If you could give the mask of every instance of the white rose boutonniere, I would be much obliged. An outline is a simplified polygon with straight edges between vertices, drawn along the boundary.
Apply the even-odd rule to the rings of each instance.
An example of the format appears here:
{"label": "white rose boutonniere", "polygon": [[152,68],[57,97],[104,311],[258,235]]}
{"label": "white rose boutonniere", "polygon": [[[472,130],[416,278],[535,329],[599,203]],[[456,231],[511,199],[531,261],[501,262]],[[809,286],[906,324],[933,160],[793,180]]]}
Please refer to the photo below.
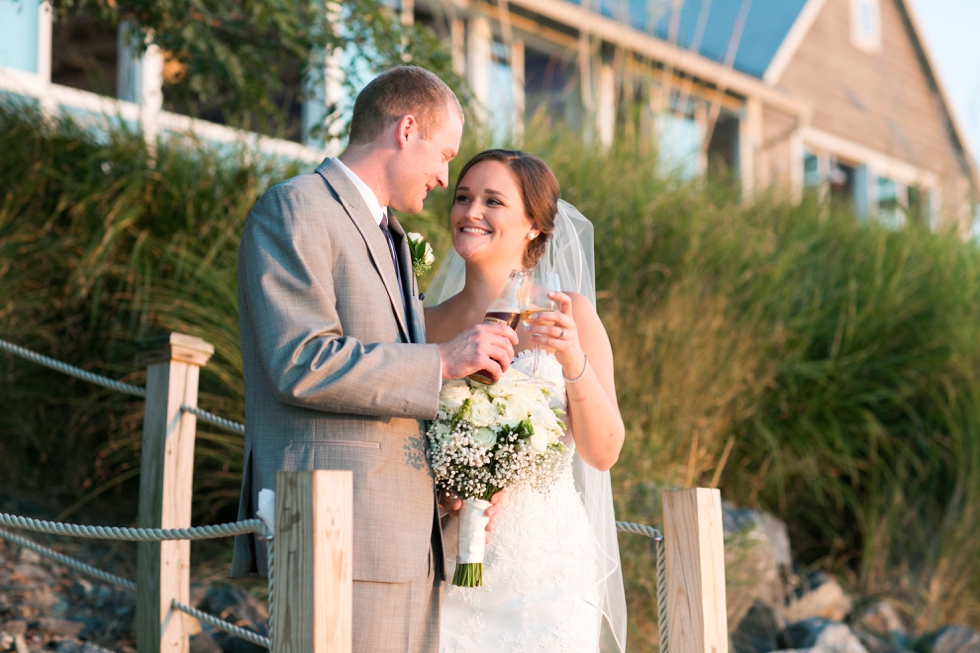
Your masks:
{"label": "white rose boutonniere", "polygon": [[413,269],[414,274],[419,277],[430,269],[435,260],[434,254],[431,246],[421,234],[416,232],[408,232],[406,235],[410,251]]}

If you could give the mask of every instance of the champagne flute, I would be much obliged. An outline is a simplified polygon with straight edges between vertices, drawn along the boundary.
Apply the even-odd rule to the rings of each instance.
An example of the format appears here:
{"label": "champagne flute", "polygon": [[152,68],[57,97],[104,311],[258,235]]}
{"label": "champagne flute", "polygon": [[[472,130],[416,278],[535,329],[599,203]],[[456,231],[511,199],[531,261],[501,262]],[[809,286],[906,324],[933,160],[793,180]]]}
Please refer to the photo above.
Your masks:
{"label": "champagne flute", "polygon": [[[522,285],[520,300],[521,318],[525,331],[529,328],[530,316],[535,313],[559,310],[559,304],[549,297],[549,293],[561,291],[557,274],[535,270],[527,274]],[[552,385],[540,376],[538,370],[539,366],[540,346],[535,340],[534,357],[531,378],[525,383],[538,387],[546,387]]]}

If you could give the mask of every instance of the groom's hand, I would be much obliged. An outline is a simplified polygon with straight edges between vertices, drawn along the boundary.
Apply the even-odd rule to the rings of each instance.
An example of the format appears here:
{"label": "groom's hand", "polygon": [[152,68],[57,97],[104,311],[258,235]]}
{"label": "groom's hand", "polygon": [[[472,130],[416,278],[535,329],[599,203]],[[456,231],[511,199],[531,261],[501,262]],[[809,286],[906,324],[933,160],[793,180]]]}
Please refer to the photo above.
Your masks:
{"label": "groom's hand", "polygon": [[496,379],[507,370],[514,356],[514,346],[519,342],[516,332],[508,326],[500,324],[473,326],[451,340],[439,345],[443,379],[455,379],[462,378],[481,370],[486,370],[492,378]]}

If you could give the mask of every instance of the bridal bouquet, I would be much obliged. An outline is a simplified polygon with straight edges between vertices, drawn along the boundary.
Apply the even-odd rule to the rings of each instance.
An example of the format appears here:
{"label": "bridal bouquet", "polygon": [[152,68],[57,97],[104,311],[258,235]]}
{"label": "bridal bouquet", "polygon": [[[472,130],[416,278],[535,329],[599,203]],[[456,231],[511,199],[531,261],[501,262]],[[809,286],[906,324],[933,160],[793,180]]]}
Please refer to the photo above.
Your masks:
{"label": "bridal bouquet", "polygon": [[447,382],[442,388],[438,415],[427,430],[435,482],[439,488],[456,491],[463,500],[459,525],[459,554],[453,582],[456,586],[473,587],[482,585],[485,542],[486,512],[493,494],[502,489],[527,486],[544,491],[556,482],[564,468],[567,448],[559,440],[563,433],[562,410],[549,408],[550,393],[547,389],[521,384],[528,376],[511,368],[493,386],[464,380]]}

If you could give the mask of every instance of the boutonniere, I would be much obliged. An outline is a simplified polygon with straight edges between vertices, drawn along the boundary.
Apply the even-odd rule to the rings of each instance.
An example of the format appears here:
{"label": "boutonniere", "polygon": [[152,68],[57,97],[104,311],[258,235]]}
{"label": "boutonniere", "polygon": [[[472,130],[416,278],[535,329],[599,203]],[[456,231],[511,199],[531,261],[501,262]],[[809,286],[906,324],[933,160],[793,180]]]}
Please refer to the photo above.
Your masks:
{"label": "boutonniere", "polygon": [[425,272],[429,270],[435,259],[433,251],[431,246],[420,233],[414,232],[409,232],[406,235],[408,241],[413,270],[416,277],[422,276]]}

